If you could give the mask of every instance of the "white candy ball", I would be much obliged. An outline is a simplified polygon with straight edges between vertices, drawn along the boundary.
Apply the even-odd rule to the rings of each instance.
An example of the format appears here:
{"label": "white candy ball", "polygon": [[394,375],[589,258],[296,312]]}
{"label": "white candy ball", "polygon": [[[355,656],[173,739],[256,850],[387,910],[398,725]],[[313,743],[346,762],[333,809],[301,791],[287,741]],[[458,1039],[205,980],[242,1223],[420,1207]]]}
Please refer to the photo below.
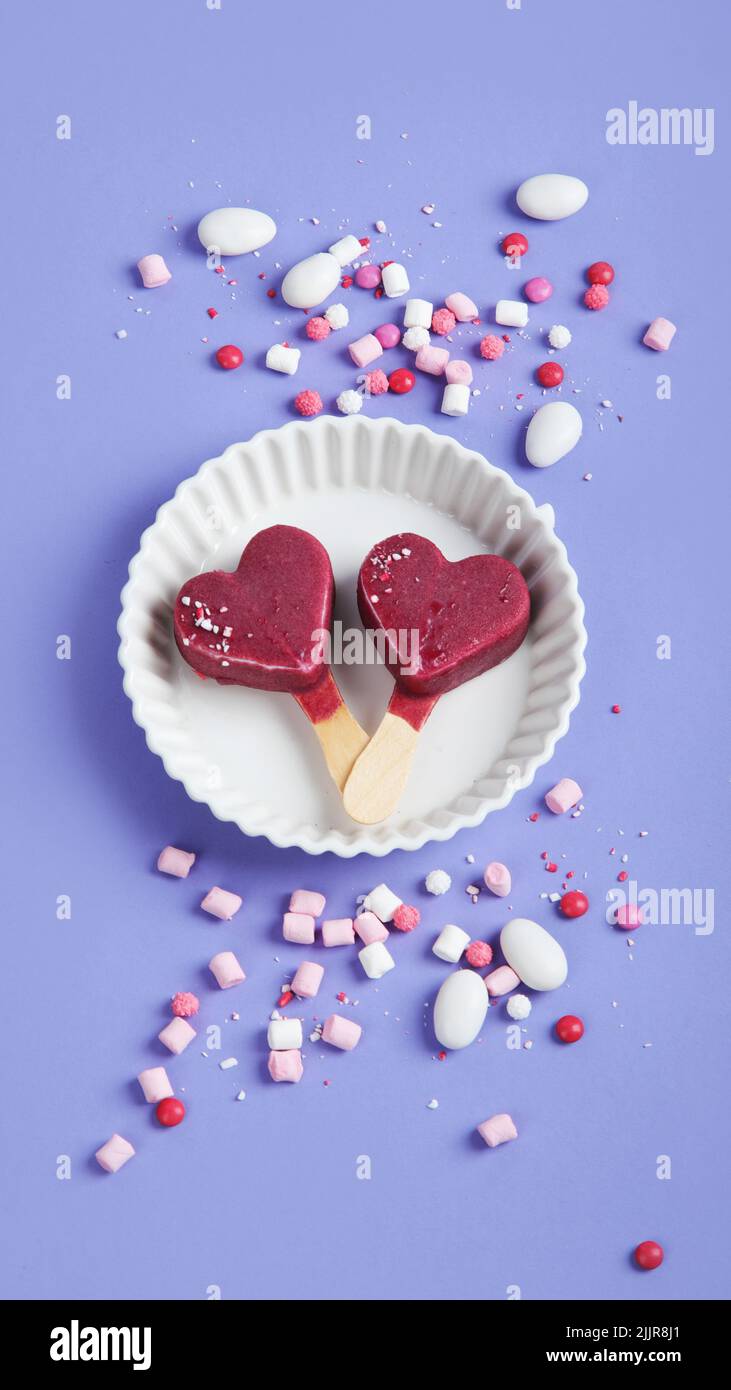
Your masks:
{"label": "white candy ball", "polygon": [[344,415],[354,415],[361,411],[363,404],[363,396],[358,392],[352,389],[341,392],[338,396],[336,401],[337,407]]}
{"label": "white candy ball", "polygon": [[409,350],[417,351],[421,348],[430,344],[430,333],[424,328],[418,326],[407,329],[403,335],[401,344]]}
{"label": "white candy ball", "polygon": [[548,338],[550,345],[555,349],[559,350],[568,347],[572,340],[572,336],[568,328],[562,325],[553,325],[549,331]]}
{"label": "white candy ball", "polygon": [[435,869],[427,874],[425,881],[425,886],[427,891],[435,895],[441,895],[447,892],[451,887],[451,878],[447,872],[441,869]]}
{"label": "white candy ball", "polygon": [[515,994],[508,999],[506,1006],[507,1012],[511,1018],[517,1021],[525,1020],[530,1015],[532,1008],[531,1000],[527,996],[520,994]]}
{"label": "white candy ball", "polygon": [[324,315],[332,330],[342,329],[349,324],[349,312],[345,305],[341,304],[333,304],[326,309]]}

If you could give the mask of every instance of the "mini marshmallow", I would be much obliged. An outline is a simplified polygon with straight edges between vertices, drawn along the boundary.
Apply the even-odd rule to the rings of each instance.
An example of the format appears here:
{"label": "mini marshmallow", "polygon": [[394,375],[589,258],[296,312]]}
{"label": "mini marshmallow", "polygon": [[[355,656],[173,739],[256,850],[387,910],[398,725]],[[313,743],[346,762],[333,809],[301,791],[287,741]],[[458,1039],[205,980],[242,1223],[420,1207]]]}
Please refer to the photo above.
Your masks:
{"label": "mini marshmallow", "polygon": [[473,373],[471,365],[466,361],[458,359],[452,359],[445,365],[445,375],[446,379],[449,384],[460,384],[468,386],[473,382]]}
{"label": "mini marshmallow", "polygon": [[449,350],[429,345],[421,348],[417,353],[414,365],[420,370],[438,376],[444,372],[449,356]]}
{"label": "mini marshmallow", "polygon": [[209,968],[221,989],[227,989],[244,982],[246,978],[245,973],[233,952],[229,951],[224,951],[216,954],[209,963]]}
{"label": "mini marshmallow", "polygon": [[137,1079],[142,1089],[145,1099],[149,1103],[157,1103],[165,1098],[172,1097],[174,1092],[164,1067],[160,1066],[143,1070],[138,1076]]}
{"label": "mini marshmallow", "polygon": [[286,1082],[297,1083],[301,1080],[303,1073],[301,1054],[297,1048],[288,1050],[270,1051],[268,1062],[268,1068],[271,1079],[276,1082]]}
{"label": "mini marshmallow", "polygon": [[333,331],[341,329],[347,326],[349,322],[349,311],[345,305],[337,303],[330,306],[325,310],[324,316]]}
{"label": "mini marshmallow", "polygon": [[290,988],[294,994],[300,998],[314,998],[318,993],[324,974],[324,967],[319,964],[309,961],[302,961],[298,967],[292,980]]}
{"label": "mini marshmallow", "polygon": [[221,920],[231,920],[242,906],[242,898],[238,895],[214,886],[203,899],[200,905],[201,909]]}
{"label": "mini marshmallow", "polygon": [[322,916],[326,903],[326,896],[316,891],[298,889],[292,892],[289,904],[289,912],[307,915],[316,918]]}
{"label": "mini marshmallow", "polygon": [[289,911],[283,915],[283,938],[291,943],[312,945],[315,938],[315,924],[314,917],[307,914]]}
{"label": "mini marshmallow", "polygon": [[343,268],[362,256],[365,249],[357,237],[351,234],[347,234],[328,248],[329,253],[336,258],[341,268]]}
{"label": "mini marshmallow", "polygon": [[385,883],[381,883],[366,895],[363,906],[365,911],[374,913],[384,923],[391,921],[397,908],[402,905],[402,901],[389,889]]}
{"label": "mini marshmallow", "polygon": [[382,941],[374,941],[362,948],[357,954],[367,976],[372,979],[379,979],[395,967],[395,961]]}
{"label": "mini marshmallow", "polygon": [[432,946],[432,952],[441,960],[451,963],[457,963],[471,939],[469,934],[454,924],[446,924]]}
{"label": "mini marshmallow", "polygon": [[355,939],[354,927],[352,919],[330,919],[322,922],[322,942],[325,947],[332,947],[353,944]]}
{"label": "mini marshmallow", "polygon": [[470,400],[470,391],[468,385],[455,383],[446,385],[443,393],[440,412],[452,417],[462,417],[468,415]]}
{"label": "mini marshmallow", "polygon": [[672,322],[662,317],[657,317],[649,326],[643,338],[643,344],[656,351],[664,351],[668,349],[678,328]]}
{"label": "mini marshmallow", "polygon": [[400,297],[408,292],[410,287],[408,276],[404,266],[394,261],[382,269],[382,282],[384,291],[387,297],[392,298]]}
{"label": "mini marshmallow", "polygon": [[524,302],[502,299],[497,302],[495,310],[495,320],[499,325],[523,328],[528,324],[528,307]]}
{"label": "mini marshmallow", "polygon": [[357,367],[363,368],[384,354],[380,341],[374,335],[369,333],[349,344],[348,349],[351,359]]}
{"label": "mini marshmallow", "polygon": [[445,305],[452,313],[458,322],[470,322],[478,317],[478,310],[476,304],[466,295],[460,292],[456,292],[446,296]]}
{"label": "mini marshmallow", "polygon": [[356,917],[354,921],[354,930],[365,945],[388,939],[390,933],[386,927],[373,912],[365,911]]}
{"label": "mini marshmallow", "polygon": [[515,989],[521,982],[515,971],[506,964],[497,968],[484,977],[484,982],[490,996],[496,997],[501,996]]}
{"label": "mini marshmallow", "polygon": [[433,303],[419,298],[412,298],[406,301],[404,313],[404,327],[408,329],[413,327],[430,329],[433,311]]}
{"label": "mini marshmallow", "polygon": [[484,881],[489,890],[498,897],[505,897],[510,893],[512,884],[510,871],[505,865],[498,861],[491,861],[486,867],[484,873]]}
{"label": "mini marshmallow", "polygon": [[323,1041],[342,1050],[352,1050],[358,1043],[362,1034],[362,1027],[351,1020],[332,1013],[324,1023],[321,1036]]}
{"label": "mini marshmallow", "polygon": [[190,853],[172,846],[166,846],[159,855],[157,861],[157,868],[160,872],[181,878],[187,878],[196,858],[195,853]]}
{"label": "mini marshmallow", "polygon": [[111,1138],[96,1151],[95,1157],[101,1168],[107,1173],[115,1173],[135,1154],[135,1150],[131,1144],[116,1132]]}
{"label": "mini marshmallow", "polygon": [[494,1116],[477,1126],[477,1131],[489,1147],[493,1148],[503,1143],[517,1138],[517,1130],[510,1115],[503,1113]]}
{"label": "mini marshmallow", "polygon": [[159,287],[167,283],[172,277],[163,257],[158,254],[150,254],[143,257],[138,261],[137,265],[144,287],[149,288]]}
{"label": "mini marshmallow", "polygon": [[301,1049],[303,1041],[303,1033],[301,1020],[296,1018],[282,1018],[270,1019],[267,1032],[267,1044],[271,1051],[284,1051]]}
{"label": "mini marshmallow", "polygon": [[265,362],[266,367],[272,370],[289,375],[295,374],[298,368],[301,354],[301,350],[280,344],[274,344],[267,351]]}
{"label": "mini marshmallow", "polygon": [[172,1053],[179,1056],[196,1036],[196,1031],[183,1017],[175,1017],[158,1033],[158,1039]]}
{"label": "mini marshmallow", "polygon": [[562,814],[575,805],[583,798],[583,790],[573,779],[563,778],[545,795],[545,802],[549,810],[556,814]]}
{"label": "mini marshmallow", "polygon": [[521,994],[515,994],[510,997],[506,1004],[506,1010],[508,1014],[513,1020],[522,1021],[528,1018],[532,1010],[532,1004],[528,996]]}
{"label": "mini marshmallow", "polygon": [[418,327],[414,327],[406,330],[402,338],[402,344],[407,350],[417,352],[423,347],[429,346],[431,341],[429,332],[425,329]]}

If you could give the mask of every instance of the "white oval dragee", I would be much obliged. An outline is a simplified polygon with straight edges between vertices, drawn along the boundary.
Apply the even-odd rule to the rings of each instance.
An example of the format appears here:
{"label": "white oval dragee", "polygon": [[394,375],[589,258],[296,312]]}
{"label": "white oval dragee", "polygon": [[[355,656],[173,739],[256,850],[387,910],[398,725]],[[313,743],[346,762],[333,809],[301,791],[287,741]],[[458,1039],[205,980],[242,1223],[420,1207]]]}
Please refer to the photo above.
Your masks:
{"label": "white oval dragee", "polygon": [[539,408],[529,423],[525,443],[526,457],[532,465],[543,468],[554,464],[566,455],[575,447],[582,435],[583,425],[581,416],[574,406],[567,402],[558,401],[549,403]]}
{"label": "white oval dragee", "polygon": [[340,282],[341,267],[337,258],[329,252],[321,252],[304,259],[293,266],[286,275],[282,283],[281,291],[284,301],[291,307],[305,309],[313,308],[327,298]]}
{"label": "white oval dragee", "polygon": [[456,1050],[466,1047],[475,1040],[484,1022],[489,1004],[489,997],[482,977],[471,970],[460,970],[449,975],[440,988],[434,1006],[433,1025],[437,1040],[444,1047]]}
{"label": "white oval dragee", "polygon": [[565,982],[568,971],[566,956],[560,944],[539,924],[529,919],[517,918],[511,920],[503,927],[500,937],[500,946],[506,961],[525,985],[534,990],[543,991],[554,990]]}
{"label": "white oval dragee", "polygon": [[198,225],[198,238],[206,250],[215,248],[223,255],[231,256],[252,252],[268,244],[276,234],[277,228],[273,219],[267,214],[248,208],[226,207],[211,211],[202,218]]}
{"label": "white oval dragee", "polygon": [[516,197],[517,205],[524,214],[538,220],[560,220],[574,214],[584,206],[589,196],[589,191],[585,183],[576,177],[563,174],[540,174],[532,177],[524,181],[517,190]]}

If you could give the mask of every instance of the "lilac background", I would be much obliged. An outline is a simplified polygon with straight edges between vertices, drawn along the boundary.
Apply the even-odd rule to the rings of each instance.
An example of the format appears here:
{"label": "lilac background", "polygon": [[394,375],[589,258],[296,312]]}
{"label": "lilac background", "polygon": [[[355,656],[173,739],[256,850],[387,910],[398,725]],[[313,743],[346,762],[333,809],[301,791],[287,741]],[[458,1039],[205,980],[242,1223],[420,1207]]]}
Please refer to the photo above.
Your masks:
{"label": "lilac background", "polygon": [[[6,544],[16,575],[6,730],[5,949],[3,1088],[4,1296],[202,1298],[216,1284],[224,1297],[501,1298],[517,1283],[525,1299],[729,1295],[729,1255],[717,1232],[728,1179],[728,1046],[727,767],[721,746],[727,702],[716,637],[726,626],[727,453],[719,428],[727,387],[727,349],[719,307],[727,231],[723,45],[727,6],[617,0],[609,9],[571,0],[468,4],[450,21],[442,6],[352,9],[253,6],[225,0],[219,14],[199,0],[53,5],[28,2],[4,14],[16,54],[6,93],[5,379],[14,374]],[[495,240],[521,226],[532,241],[526,271],[556,280],[553,304],[531,314],[532,337],[496,366],[475,363],[480,395],[464,423],[438,415],[440,386],[422,378],[410,397],[365,406],[457,435],[554,507],[587,603],[589,669],[579,707],[551,765],[503,812],[446,845],[371,863],[313,859],[241,837],[169,781],[132,721],[116,658],[117,598],[140,533],[179,481],[230,442],[289,419],[294,390],[312,384],[330,402],[352,379],[343,336],[306,346],[297,382],[260,370],[269,343],[302,335],[302,317],[265,298],[283,266],[334,241],[343,220],[360,235],[381,217],[393,232],[376,244],[379,259],[406,254],[415,292],[435,298],[462,287],[487,308],[522,282],[503,267]],[[320,1012],[330,1012],[337,989],[358,998],[364,1041],[352,1056],[309,1045],[302,1085],[274,1087],[265,1076],[266,1017],[299,954],[277,937],[281,906],[294,885],[322,886],[335,916],[382,877],[425,914],[418,934],[395,942],[398,969],[378,987],[365,980],[352,954],[330,952]],[[532,1051],[507,1050],[503,1009],[488,1017],[481,1045],[437,1063],[424,1009],[446,972],[428,948],[447,919],[493,941],[507,910],[485,894],[474,908],[462,891],[491,857],[513,867],[513,909],[555,928],[571,959],[568,988],[537,1000],[528,1027]],[[541,396],[530,375],[545,355],[537,330],[558,320],[575,332],[566,360],[585,427],[582,447],[553,470],[529,470],[520,459],[524,425]],[[169,1066],[191,1109],[179,1131],[162,1132],[139,1096],[134,1074],[164,1057],[154,1040],[173,990],[200,989],[203,1021],[223,1024],[223,1052],[203,1059],[196,1045]],[[633,952],[603,916],[623,851],[642,886],[716,888],[716,932],[706,938],[681,925],[642,929]],[[647,105],[716,107],[717,152],[708,159],[687,148],[609,148],[604,139],[606,109],[634,98]],[[261,256],[227,263],[237,294],[207,270],[193,231],[200,214],[231,199],[271,212],[280,234]],[[586,178],[592,197],[583,214],[561,225],[525,224],[510,199],[522,177],[556,167]],[[545,848],[588,889],[593,909],[581,923],[560,922],[539,893],[556,886],[539,859]],[[584,817],[527,821],[549,784],[566,773],[583,783]],[[580,306],[583,267],[601,256],[619,270],[610,310],[592,316]],[[250,979],[234,997],[209,989],[205,961],[227,945],[238,951]],[[215,881],[245,894],[245,909],[230,927],[212,924],[195,906]],[[115,1128],[133,1140],[139,1155],[116,1179],[100,1174],[91,1154]],[[179,884],[153,872],[154,855],[168,841],[200,851],[193,877]],[[517,1119],[519,1142],[489,1153],[472,1132],[479,1120],[506,1108]],[[175,278],[163,291],[141,291],[133,262],[152,249],[165,254]],[[661,359],[638,344],[647,322],[660,312],[681,325],[671,353]],[[353,288],[345,297],[358,333],[396,316]],[[651,1277],[633,1270],[628,1252],[648,1236],[666,1245],[666,1265]],[[552,1022],[568,1009],[583,1014],[588,1032],[578,1048],[553,1042]],[[229,340],[244,346],[248,364],[234,375],[211,368],[210,348]],[[428,899],[420,884],[437,864],[454,875],[449,898]],[[655,377],[672,373],[672,401],[656,400]],[[72,635],[72,661],[55,659],[58,633]],[[72,116],[73,139],[55,140],[57,114]],[[672,661],[655,659],[657,634],[672,636]],[[71,894],[72,921],[56,921],[55,898]],[[56,1180],[56,1155],[72,1156],[72,1181]],[[656,1155],[671,1155],[672,1181],[655,1179]],[[71,374],[72,400],[55,399],[58,374]],[[372,119],[372,140],[355,140],[356,116]],[[372,1181],[355,1180],[360,1154],[372,1157]],[[239,1069],[221,1073],[217,1058],[238,1055]]]}

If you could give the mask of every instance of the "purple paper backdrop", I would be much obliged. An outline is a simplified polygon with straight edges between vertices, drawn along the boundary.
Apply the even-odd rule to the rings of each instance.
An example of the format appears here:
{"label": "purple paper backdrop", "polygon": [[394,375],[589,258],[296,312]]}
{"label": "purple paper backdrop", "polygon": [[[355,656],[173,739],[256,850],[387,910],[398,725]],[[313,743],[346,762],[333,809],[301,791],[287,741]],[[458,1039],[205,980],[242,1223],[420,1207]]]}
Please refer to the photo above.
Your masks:
{"label": "purple paper backdrop", "polygon": [[[518,11],[499,3],[343,11],[322,4],[282,8],[200,0],[55,5],[26,2],[3,17],[15,54],[5,92],[5,379],[15,378],[6,473],[6,544],[23,577],[11,602],[14,680],[6,681],[7,791],[3,1085],[4,1296],[206,1298],[217,1285],[223,1297],[501,1299],[517,1284],[525,1299],[729,1295],[729,1256],[717,1233],[728,1180],[727,766],[722,747],[728,698],[716,644],[725,622],[727,452],[719,447],[728,358],[720,308],[728,218],[724,105],[727,5],[526,0]],[[232,441],[288,420],[296,388],[318,386],[327,402],[353,381],[343,335],[305,348],[296,381],[260,369],[270,342],[303,337],[303,318],[265,296],[285,266],[349,230],[372,233],[376,218],[389,226],[374,248],[379,259],[407,256],[414,290],[432,299],[463,287],[487,310],[523,280],[503,266],[496,239],[518,226],[532,241],[525,272],[554,278],[555,297],[500,365],[475,363],[480,396],[459,423],[438,414],[439,384],[421,378],[410,397],[365,406],[456,435],[554,507],[586,600],[590,643],[581,703],[551,765],[503,812],[446,845],[377,862],[309,858],[241,837],[169,781],[132,721],[116,659],[118,596],[141,532],[179,481]],[[338,989],[357,999],[365,1039],[352,1056],[308,1044],[303,1084],[275,1087],[266,1078],[265,1019],[299,954],[279,941],[279,912],[293,886],[323,887],[335,916],[381,878],[424,910],[420,931],[395,943],[398,969],[378,986],[365,980],[352,953],[329,953],[319,1013],[330,1012]],[[437,1062],[426,1008],[445,973],[429,944],[448,919],[494,942],[507,905],[463,893],[491,857],[513,868],[512,908],[553,928],[570,956],[569,986],[537,1000],[526,1031],[532,1050],[509,1050],[503,1008],[488,1016],[481,1044]],[[541,397],[531,373],[546,354],[538,330],[558,321],[573,328],[567,392],[586,420],[581,448],[550,471],[522,463],[523,427]],[[203,1058],[197,1044],[169,1067],[190,1106],[183,1128],[161,1131],[133,1081],[140,1068],[166,1059],[155,1039],[175,988],[199,989],[203,1022],[222,1024],[222,1051]],[[624,852],[641,887],[715,889],[716,931],[700,936],[690,924],[643,928],[632,951],[603,915]],[[609,147],[604,114],[634,98],[649,106],[715,108],[719,148],[708,158],[685,146]],[[231,200],[270,211],[280,233],[260,257],[228,262],[237,292],[207,270],[193,231],[202,212]],[[557,168],[581,175],[592,189],[588,208],[565,224],[527,224],[510,201],[524,176]],[[584,921],[564,923],[540,894],[557,886],[539,858],[545,848],[593,899]],[[527,819],[559,775],[577,776],[586,791],[583,817]],[[610,310],[592,316],[581,305],[584,266],[602,257],[619,271]],[[234,996],[210,988],[205,963],[216,948],[237,950],[250,978]],[[231,926],[213,924],[196,905],[214,882],[243,892],[246,907]],[[132,1140],[139,1154],[116,1178],[102,1176],[91,1155],[115,1128]],[[156,875],[153,858],[167,841],[196,849],[201,858],[187,883]],[[500,1109],[516,1117],[519,1141],[488,1152],[473,1127]],[[343,294],[358,333],[401,314],[355,289]],[[165,290],[143,292],[133,265],[147,251],[163,252],[175,276]],[[641,332],[657,313],[681,326],[664,358],[640,347]],[[652,1276],[633,1270],[628,1254],[645,1237],[666,1245],[666,1265]],[[551,1024],[566,1010],[585,1017],[586,1039],[571,1049],[553,1042]],[[212,348],[239,341],[249,360],[238,374],[212,368]],[[453,874],[450,897],[430,899],[420,885],[435,865]],[[670,372],[672,399],[657,400],[656,377]],[[56,659],[57,635],[71,635],[71,661]],[[71,920],[56,920],[56,898],[71,895]],[[72,139],[56,139],[58,115],[71,117]],[[658,635],[672,638],[672,659],[657,660]],[[57,1156],[71,1156],[71,1181],[57,1178]],[[371,140],[356,139],[357,116],[371,118]],[[59,375],[71,377],[71,400],[55,398]],[[672,1179],[657,1180],[658,1155],[670,1156]],[[371,1157],[371,1180],[355,1176],[360,1155]]]}

